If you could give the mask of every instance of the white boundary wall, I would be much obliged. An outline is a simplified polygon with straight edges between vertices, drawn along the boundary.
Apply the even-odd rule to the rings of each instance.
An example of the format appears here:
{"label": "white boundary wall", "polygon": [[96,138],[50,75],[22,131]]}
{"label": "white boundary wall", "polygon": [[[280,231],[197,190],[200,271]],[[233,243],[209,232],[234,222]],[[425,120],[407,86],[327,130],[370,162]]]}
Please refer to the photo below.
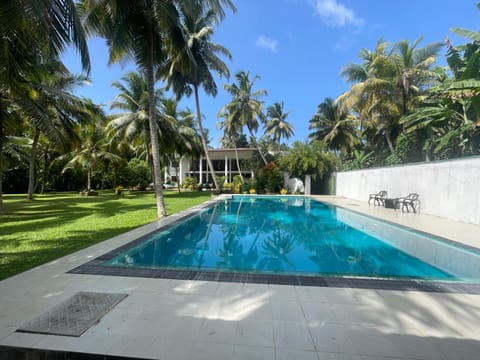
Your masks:
{"label": "white boundary wall", "polygon": [[420,194],[421,207],[420,211],[425,214],[433,215],[467,223],[480,224],[480,157],[391,167],[377,168],[336,173],[336,195],[367,202],[370,194],[379,192],[381,190],[387,190],[389,198],[405,196],[412,192]]}

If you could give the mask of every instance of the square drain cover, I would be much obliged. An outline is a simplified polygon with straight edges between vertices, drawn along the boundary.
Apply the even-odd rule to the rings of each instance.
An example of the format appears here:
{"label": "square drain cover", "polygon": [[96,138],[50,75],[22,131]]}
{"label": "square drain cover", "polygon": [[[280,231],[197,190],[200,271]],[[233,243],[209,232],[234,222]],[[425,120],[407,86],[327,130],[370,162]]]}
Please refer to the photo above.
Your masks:
{"label": "square drain cover", "polygon": [[70,298],[56,305],[44,313],[20,327],[17,331],[24,332],[70,336],[79,336],[98,321],[117,304],[127,296],[127,294],[101,293],[90,292],[79,292]]}

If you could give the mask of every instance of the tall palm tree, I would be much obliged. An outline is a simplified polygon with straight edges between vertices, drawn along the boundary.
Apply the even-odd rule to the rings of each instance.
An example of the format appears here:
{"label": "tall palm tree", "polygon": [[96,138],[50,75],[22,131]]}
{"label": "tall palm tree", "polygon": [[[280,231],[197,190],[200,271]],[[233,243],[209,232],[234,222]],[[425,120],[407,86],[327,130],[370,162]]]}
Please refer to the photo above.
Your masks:
{"label": "tall palm tree", "polygon": [[104,132],[106,119],[101,116],[97,116],[86,126],[79,129],[79,136],[81,140],[81,144],[72,151],[58,158],[59,161],[65,159],[69,160],[63,169],[62,172],[79,167],[86,172],[87,182],[87,190],[91,190],[92,182],[92,178],[94,171],[103,169],[108,162],[113,163],[119,163],[123,161],[121,157],[108,151],[108,146]]}
{"label": "tall palm tree", "polygon": [[438,83],[439,73],[433,70],[432,67],[435,63],[439,53],[444,44],[440,42],[433,43],[421,48],[417,48],[418,44],[424,39],[420,36],[411,46],[406,39],[399,42],[394,46],[395,52],[393,56],[393,60],[397,67],[397,72],[395,76],[397,79],[397,85],[401,90],[402,98],[402,115],[405,115],[415,108],[415,100],[422,90]]}
{"label": "tall palm tree", "polygon": [[30,155],[28,192],[27,199],[32,200],[35,181],[35,169],[37,146],[41,132],[55,146],[65,150],[78,141],[75,131],[75,125],[85,123],[93,116],[100,114],[100,110],[90,101],[72,94],[71,91],[76,87],[85,83],[87,79],[83,76],[72,75],[58,60],[47,64],[41,64],[37,66],[34,73],[29,75],[30,85],[25,96],[30,96],[31,102],[38,105],[34,107],[25,106],[19,107],[19,112],[28,119],[33,127],[33,140]]}
{"label": "tall palm tree", "polygon": [[[359,114],[360,126],[361,131],[373,129],[374,134],[383,134],[392,155],[394,151],[392,135],[394,124],[394,120],[400,116],[401,110],[394,94],[394,79],[397,69],[392,59],[392,52],[390,44],[380,39],[373,51],[366,49],[362,49],[358,55],[362,62],[361,64],[349,64],[342,69],[341,74],[348,81],[353,83],[349,90],[339,96],[335,101],[342,106],[342,111],[349,111],[353,109]],[[371,133],[368,130],[366,134]]]}
{"label": "tall palm tree", "polygon": [[327,97],[318,107],[317,113],[310,120],[309,129],[313,131],[309,134],[309,139],[322,141],[328,148],[337,151],[339,150],[346,154],[354,146],[357,141],[357,134],[355,118],[346,111],[342,110],[341,106],[332,99]]}
{"label": "tall palm tree", "polygon": [[257,74],[250,80],[248,71],[241,71],[234,74],[238,84],[224,85],[225,90],[232,96],[232,100],[220,110],[219,117],[227,116],[228,121],[237,122],[243,126],[246,126],[250,134],[251,138],[266,166],[267,161],[260,148],[254,134],[258,130],[259,124],[259,119],[262,124],[266,123],[266,118],[263,112],[263,101],[258,99],[268,93],[262,89],[253,91],[254,82],[260,78]]}
{"label": "tall palm tree", "polygon": [[393,46],[383,41],[379,40],[373,53],[363,48],[358,56],[363,60],[362,64],[351,64],[342,69],[342,75],[349,81],[354,82],[350,89],[336,100],[347,109],[356,109],[360,116],[361,126],[363,130],[363,121],[367,119],[367,127],[375,128],[377,133],[383,133],[389,149],[393,155],[395,139],[401,132],[399,121],[400,117],[405,115],[416,107],[419,96],[438,81],[439,75],[433,68],[438,53],[442,47],[442,43],[433,43],[421,48],[416,48],[423,38],[419,38],[411,45],[405,40],[399,42]]}
{"label": "tall palm tree", "polygon": [[[122,112],[112,115],[112,120],[107,124],[108,136],[113,142],[122,147],[127,145],[135,151],[137,155],[144,154],[146,160],[150,167],[152,178],[154,177],[153,158],[151,150],[151,137],[149,115],[149,97],[147,80],[145,74],[133,71],[124,75],[121,80],[113,82],[112,86],[120,91],[111,105],[111,109],[123,110]],[[158,115],[158,109],[161,103],[163,94],[160,88],[155,91],[155,105],[157,117],[156,116],[157,123],[155,129],[160,129],[165,125],[162,120]]]}
{"label": "tall palm tree", "polygon": [[[176,27],[171,29],[172,33],[167,40],[169,57],[166,68],[167,88],[172,88],[178,99],[185,95],[190,96],[193,92],[195,99],[198,125],[204,151],[209,169],[216,189],[219,189],[208,149],[200,108],[199,89],[201,85],[207,95],[216,96],[218,90],[211,71],[215,71],[220,76],[229,77],[230,73],[226,65],[216,54],[220,54],[231,59],[231,54],[226,48],[210,41],[213,34],[213,26],[222,18],[222,13],[218,7],[199,0],[183,0],[178,2],[179,16],[181,20]],[[233,10],[235,9],[232,0],[221,0],[220,2]]]}
{"label": "tall palm tree", "polygon": [[157,207],[157,217],[167,216],[162,189],[160,159],[160,150],[157,132],[155,88],[155,73],[161,62],[165,59],[164,46],[164,29],[172,26],[178,19],[178,14],[173,1],[146,0],[133,1],[111,0],[83,0],[80,5],[84,22],[90,31],[106,38],[109,49],[109,62],[111,63],[129,58],[134,60],[139,70],[146,75],[149,104],[148,111],[148,116],[154,174],[154,179]]}
{"label": "tall palm tree", "polygon": [[236,120],[225,115],[224,116],[224,121],[218,123],[218,128],[224,130],[224,139],[228,139],[229,143],[232,144],[235,150],[237,168],[242,182],[243,184],[244,180],[241,169],[240,164],[238,153],[238,148],[237,144],[239,139],[242,134],[242,127],[240,123],[235,121]]}
{"label": "tall palm tree", "polygon": [[273,141],[279,145],[282,138],[290,139],[294,134],[294,129],[293,125],[287,122],[286,119],[290,112],[284,112],[284,102],[276,102],[267,108],[267,122],[265,126],[265,133],[272,137]]}
{"label": "tall palm tree", "polygon": [[[73,43],[80,53],[83,68],[88,72],[90,68],[89,55],[85,35],[76,10],[74,0],[5,0],[0,2],[0,85],[0,137],[0,208],[3,204],[2,189],[2,161],[3,147],[8,129],[15,125],[11,112],[15,98],[25,95],[24,86],[27,81],[24,76],[35,67],[38,58],[57,58],[63,51],[67,45]],[[29,101],[29,107],[39,106]]]}
{"label": "tall palm tree", "polygon": [[[173,131],[170,131],[170,136],[161,136],[161,142],[166,150],[165,159],[166,164],[178,164],[178,160],[183,156],[199,157],[203,152],[201,137],[194,125],[194,115],[189,109],[183,110],[178,110],[178,101],[175,99],[162,99],[160,117],[164,119],[164,122],[171,124]],[[177,178],[179,173],[178,167],[176,167],[176,172]],[[178,189],[180,193],[180,185]]]}

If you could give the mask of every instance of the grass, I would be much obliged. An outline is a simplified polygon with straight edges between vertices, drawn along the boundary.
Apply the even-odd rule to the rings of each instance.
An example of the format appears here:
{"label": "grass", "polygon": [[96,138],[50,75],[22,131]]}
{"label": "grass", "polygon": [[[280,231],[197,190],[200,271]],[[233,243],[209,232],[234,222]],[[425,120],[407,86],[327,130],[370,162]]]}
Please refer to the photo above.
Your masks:
{"label": "grass", "polygon": [[[0,280],[105,240],[155,220],[156,216],[156,201],[152,192],[124,192],[119,197],[110,192],[101,192],[98,196],[81,197],[76,193],[56,193],[36,196],[33,201],[27,201],[24,195],[4,195],[4,208],[0,218]],[[192,192],[179,192],[164,192],[167,213],[171,215],[210,199],[210,193]]]}

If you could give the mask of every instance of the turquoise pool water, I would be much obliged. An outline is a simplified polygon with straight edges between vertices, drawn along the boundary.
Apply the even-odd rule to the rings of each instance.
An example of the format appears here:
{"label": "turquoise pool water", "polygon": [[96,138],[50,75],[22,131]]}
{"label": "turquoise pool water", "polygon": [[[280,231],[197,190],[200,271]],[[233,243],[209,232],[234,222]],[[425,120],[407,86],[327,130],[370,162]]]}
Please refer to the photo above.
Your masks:
{"label": "turquoise pool water", "polygon": [[[467,279],[473,275],[463,275],[457,268],[452,270],[427,261],[434,242],[436,247],[440,242],[422,235],[345,210],[302,197],[267,197],[235,196],[231,199],[219,202],[167,229],[150,235],[141,243],[109,260],[106,265],[125,267],[239,271],[264,273],[303,274],[319,274],[323,276],[352,276],[394,278],[415,278],[441,280],[458,280],[460,276]],[[415,247],[421,255],[416,257],[415,251],[403,246],[408,242],[418,245],[419,241],[426,242],[427,253]],[[477,260],[479,255],[459,250]],[[452,246],[441,243],[447,250],[452,251]],[[412,235],[418,236],[412,241]]]}

